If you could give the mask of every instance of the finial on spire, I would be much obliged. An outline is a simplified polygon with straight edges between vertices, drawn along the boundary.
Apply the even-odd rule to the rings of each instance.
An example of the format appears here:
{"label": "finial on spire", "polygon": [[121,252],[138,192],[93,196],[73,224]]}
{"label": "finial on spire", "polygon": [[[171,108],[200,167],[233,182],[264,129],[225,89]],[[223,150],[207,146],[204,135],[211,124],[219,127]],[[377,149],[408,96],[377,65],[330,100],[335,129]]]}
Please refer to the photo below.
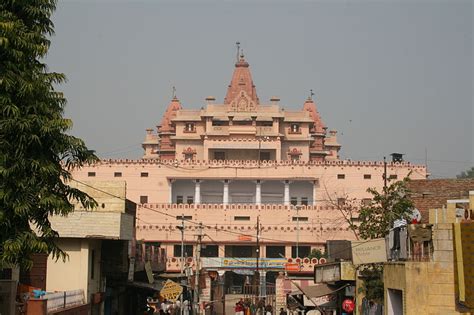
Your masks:
{"label": "finial on spire", "polygon": [[240,51],[240,58],[243,59],[244,59],[244,54],[243,47]]}
{"label": "finial on spire", "polygon": [[175,86],[172,86],[172,99],[176,99],[176,90]]}
{"label": "finial on spire", "polygon": [[238,41],[236,42],[237,50],[236,60],[238,63],[239,59],[240,46],[240,42]]}
{"label": "finial on spire", "polygon": [[309,99],[312,100],[313,100],[313,96],[316,94],[314,94],[312,89],[310,89],[310,95]]}

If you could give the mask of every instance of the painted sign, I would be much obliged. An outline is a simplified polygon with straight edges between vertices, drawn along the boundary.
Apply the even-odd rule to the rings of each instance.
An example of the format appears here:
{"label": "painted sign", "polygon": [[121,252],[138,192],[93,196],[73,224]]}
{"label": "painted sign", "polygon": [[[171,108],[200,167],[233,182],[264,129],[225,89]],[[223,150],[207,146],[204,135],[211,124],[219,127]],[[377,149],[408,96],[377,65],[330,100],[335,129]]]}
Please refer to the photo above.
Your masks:
{"label": "painted sign", "polygon": [[[238,269],[256,269],[257,265],[257,261],[256,258],[239,258],[216,257],[212,258],[202,258],[202,268],[215,268]],[[259,268],[266,269],[284,269],[287,261],[285,258],[260,258],[258,264]]]}
{"label": "painted sign", "polygon": [[387,258],[386,247],[384,238],[381,238],[364,241],[352,241],[351,243],[353,262],[354,265],[375,263],[386,262]]}
{"label": "painted sign", "polygon": [[172,302],[176,302],[183,290],[182,286],[177,283],[172,281],[168,279],[164,284],[162,289],[160,290],[160,294],[163,298]]}
{"label": "painted sign", "polygon": [[300,265],[297,263],[286,263],[285,266],[285,270],[288,271],[299,271],[300,269]]}
{"label": "painted sign", "polygon": [[147,278],[150,284],[152,284],[154,281],[154,279],[152,270],[150,261],[147,261],[144,266],[146,272]]}

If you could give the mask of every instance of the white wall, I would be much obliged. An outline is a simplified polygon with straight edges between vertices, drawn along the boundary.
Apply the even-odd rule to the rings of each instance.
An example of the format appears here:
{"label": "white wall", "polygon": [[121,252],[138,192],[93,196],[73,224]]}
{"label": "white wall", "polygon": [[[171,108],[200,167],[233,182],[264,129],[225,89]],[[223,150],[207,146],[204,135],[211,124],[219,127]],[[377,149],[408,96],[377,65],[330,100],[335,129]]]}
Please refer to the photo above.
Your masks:
{"label": "white wall", "polygon": [[[88,302],[91,294],[99,291],[100,278],[101,274],[100,269],[100,251],[101,242],[97,240],[79,239],[59,239],[57,242],[59,247],[69,256],[64,263],[61,259],[56,261],[51,255],[48,258],[47,266],[46,291],[62,291],[82,289],[85,294],[86,301]],[[91,280],[91,250],[95,249],[95,277]]]}

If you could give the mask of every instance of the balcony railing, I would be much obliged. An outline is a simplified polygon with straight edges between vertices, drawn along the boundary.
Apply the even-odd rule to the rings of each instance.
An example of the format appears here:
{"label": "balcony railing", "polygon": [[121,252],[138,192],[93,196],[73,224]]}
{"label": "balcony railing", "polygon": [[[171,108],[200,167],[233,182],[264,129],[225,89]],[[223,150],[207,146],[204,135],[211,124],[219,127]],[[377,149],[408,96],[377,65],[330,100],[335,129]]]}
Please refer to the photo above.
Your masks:
{"label": "balcony railing", "polygon": [[434,251],[432,236],[432,226],[423,224],[411,224],[399,229],[394,229],[389,236],[386,237],[388,252],[388,259],[391,261],[430,261],[433,256],[433,249]]}

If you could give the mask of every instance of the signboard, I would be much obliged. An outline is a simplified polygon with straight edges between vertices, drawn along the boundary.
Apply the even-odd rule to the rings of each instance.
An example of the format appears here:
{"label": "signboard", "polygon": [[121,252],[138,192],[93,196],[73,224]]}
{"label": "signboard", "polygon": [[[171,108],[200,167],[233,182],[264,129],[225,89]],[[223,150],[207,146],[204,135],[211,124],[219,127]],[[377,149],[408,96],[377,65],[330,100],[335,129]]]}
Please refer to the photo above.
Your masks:
{"label": "signboard", "polygon": [[148,280],[150,284],[154,283],[154,279],[152,270],[150,261],[147,261],[144,266],[145,268],[146,273]]}
{"label": "signboard", "polygon": [[177,283],[172,281],[168,279],[164,284],[162,289],[160,290],[160,294],[163,298],[172,302],[176,302],[183,290],[182,286]]}
{"label": "signboard", "polygon": [[135,257],[130,257],[129,269],[128,274],[128,278],[127,276],[128,281],[133,281],[134,279],[135,263]]}
{"label": "signboard", "polygon": [[201,289],[199,300],[202,302],[210,302],[211,298],[211,280],[209,276],[207,274],[204,279],[205,279],[205,287]]}
{"label": "signboard", "polygon": [[303,295],[303,304],[306,306],[311,306],[330,307],[334,307],[336,306],[337,298],[335,294],[330,294],[332,295],[328,295],[319,297],[314,297],[310,299],[305,295]]}
{"label": "signboard", "polygon": [[300,269],[300,265],[297,263],[286,263],[285,266],[285,270],[288,271],[299,271]]}
{"label": "signboard", "polygon": [[[256,258],[230,258],[215,257],[211,258],[202,258],[202,268],[206,268],[239,269],[256,269]],[[284,269],[287,262],[286,258],[259,258],[259,268],[264,269]]]}
{"label": "signboard", "polygon": [[252,237],[249,235],[239,235],[238,238],[239,241],[252,241]]}
{"label": "signboard", "polygon": [[379,238],[366,241],[352,241],[351,244],[353,263],[354,265],[375,263],[386,262],[387,258],[386,247],[384,238]]}

